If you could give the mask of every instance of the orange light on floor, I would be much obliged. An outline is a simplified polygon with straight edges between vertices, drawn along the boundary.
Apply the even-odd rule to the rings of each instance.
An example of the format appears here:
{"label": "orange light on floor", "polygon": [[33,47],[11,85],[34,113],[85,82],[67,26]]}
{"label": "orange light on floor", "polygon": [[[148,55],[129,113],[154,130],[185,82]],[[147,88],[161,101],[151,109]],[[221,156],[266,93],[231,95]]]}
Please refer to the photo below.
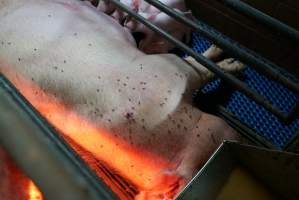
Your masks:
{"label": "orange light on floor", "polygon": [[[21,77],[19,75],[17,79],[12,78],[11,80],[18,89],[35,108],[50,122],[67,137],[71,138],[75,143],[94,155],[98,160],[102,160],[115,170],[117,173],[137,186],[140,192],[135,199],[138,200],[166,200],[174,198],[183,184],[185,184],[184,180],[180,177],[162,170],[173,168],[173,164],[164,160],[160,157],[151,153],[133,147],[121,140],[111,136],[107,130],[101,129],[86,119],[76,113],[52,96],[47,94],[36,85],[35,85],[30,81],[25,80]],[[79,153],[77,153],[81,156],[85,156]]]}
{"label": "orange light on floor", "polygon": [[36,186],[32,181],[29,181],[28,188],[28,200],[43,200],[42,195],[38,188]]}

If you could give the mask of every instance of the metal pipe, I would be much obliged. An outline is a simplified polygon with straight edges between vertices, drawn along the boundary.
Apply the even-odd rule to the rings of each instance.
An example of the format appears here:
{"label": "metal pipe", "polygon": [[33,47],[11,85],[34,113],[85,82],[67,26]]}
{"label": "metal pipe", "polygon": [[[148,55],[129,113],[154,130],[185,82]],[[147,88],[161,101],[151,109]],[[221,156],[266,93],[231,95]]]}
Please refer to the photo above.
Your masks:
{"label": "metal pipe", "polygon": [[299,42],[299,31],[291,27],[272,17],[264,13],[245,3],[239,0],[217,0],[223,2],[234,10],[238,11],[240,13],[252,18],[258,22],[263,24],[276,31],[280,34],[284,35],[290,39],[296,41],[294,42]]}
{"label": "metal pipe", "polygon": [[172,43],[177,47],[191,56],[197,61],[213,72],[225,81],[244,93],[246,95],[265,107],[267,109],[278,117],[282,120],[285,121],[287,117],[285,114],[275,107],[266,99],[262,96],[256,92],[252,90],[245,84],[232,75],[227,73],[223,71],[214,63],[200,54],[197,53],[180,41],[176,39],[168,33],[166,31],[162,30],[146,19],[133,11],[128,7],[122,3],[117,0],[108,0],[114,3],[118,8],[127,13],[148,27],[152,30],[159,34]]}
{"label": "metal pipe", "polygon": [[75,200],[84,200],[88,199],[93,200],[102,199],[113,200],[117,199],[110,189],[102,182],[86,167],[84,163],[77,158],[54,130],[29,104],[18,92],[8,80],[3,77],[0,72],[0,143],[12,157],[18,165],[37,185],[46,199],[64,200],[68,199]]}
{"label": "metal pipe", "polygon": [[260,56],[243,46],[236,42],[214,29],[210,27],[204,23],[198,20],[191,20],[180,13],[170,8],[164,4],[159,1],[155,0],[144,0],[146,1],[159,9],[180,22],[193,28],[197,32],[201,34],[205,37],[209,39],[222,48],[228,52],[234,57],[238,58],[243,62],[253,67],[259,71],[265,74],[276,81],[284,85],[291,90],[295,92],[299,93],[299,85],[295,83],[288,78],[284,76],[280,71],[280,67]]}
{"label": "metal pipe", "polygon": [[297,103],[296,104],[289,113],[286,119],[287,122],[291,122],[297,118],[299,114],[299,102]]}
{"label": "metal pipe", "polygon": [[283,150],[285,151],[299,153],[299,129],[298,129],[286,145],[285,145]]}
{"label": "metal pipe", "polygon": [[279,150],[279,148],[264,138],[259,134],[258,134],[251,128],[244,124],[238,119],[230,112],[225,108],[222,106],[217,106],[217,112],[218,116],[223,117],[230,126],[239,133],[251,143],[257,146],[266,147],[264,148],[273,149]]}

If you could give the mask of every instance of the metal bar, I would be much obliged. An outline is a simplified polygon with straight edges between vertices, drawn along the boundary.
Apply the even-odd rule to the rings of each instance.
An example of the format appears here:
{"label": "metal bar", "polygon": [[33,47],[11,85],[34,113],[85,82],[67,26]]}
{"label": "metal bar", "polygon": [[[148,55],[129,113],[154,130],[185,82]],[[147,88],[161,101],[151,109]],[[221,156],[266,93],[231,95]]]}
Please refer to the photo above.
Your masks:
{"label": "metal bar", "polygon": [[27,175],[32,178],[42,192],[43,196],[47,199],[63,200],[67,199],[78,200],[84,200],[88,199],[93,200],[102,199],[113,200],[117,199],[110,189],[93,174],[76,156],[55,132],[53,128],[48,124],[18,92],[8,80],[0,74],[0,144],[6,149],[16,162]]}
{"label": "metal bar", "polygon": [[281,150],[276,146],[274,145],[270,142],[255,132],[254,131],[253,129],[244,124],[231,113],[222,106],[217,106],[217,115],[225,119],[226,122],[239,133],[245,138],[252,143],[257,146],[265,147],[266,148],[270,149]]}
{"label": "metal bar", "polygon": [[285,146],[283,150],[285,151],[299,153],[299,129],[298,129],[289,141]]}
{"label": "metal bar", "polygon": [[273,195],[270,199],[297,200],[299,195],[297,184],[299,176],[298,169],[299,155],[294,153],[284,152],[280,150],[274,150],[253,146],[254,145],[242,144],[231,141],[225,141],[215,152],[201,169],[193,178],[178,196],[175,200],[221,199],[217,197],[227,182],[233,169],[241,166],[241,168],[245,169],[262,183],[268,186],[270,194]]}
{"label": "metal bar", "polygon": [[238,11],[240,13],[252,18],[258,22],[263,24],[276,31],[280,34],[282,34],[291,39],[297,42],[299,42],[299,31],[291,27],[272,17],[264,13],[245,3],[239,0],[220,0],[230,7],[234,10]]}
{"label": "metal bar", "polygon": [[292,109],[287,116],[286,120],[289,122],[293,121],[294,120],[298,117],[299,113],[299,101]]}
{"label": "metal bar", "polygon": [[[284,150],[289,151],[295,152],[299,153],[299,128],[296,132],[285,146],[284,149]],[[289,117],[288,121],[295,120],[298,115],[299,111],[299,103],[297,103],[295,107],[292,110],[289,115]]]}
{"label": "metal bar", "polygon": [[170,8],[164,4],[159,1],[155,0],[144,0],[146,1],[159,9],[180,22],[191,27],[196,31],[209,39],[222,48],[228,52],[234,57],[238,58],[243,62],[251,66],[265,74],[276,81],[284,85],[291,90],[295,92],[299,93],[299,85],[295,83],[285,76],[279,71],[280,67],[269,61],[263,58],[252,51],[232,40],[226,36],[214,29],[203,23],[198,20],[191,20],[186,17],[182,14]]}
{"label": "metal bar", "polygon": [[[268,61],[258,55],[254,52],[244,47],[243,47],[236,42],[232,40],[224,35],[222,35],[223,39],[226,40],[227,40],[228,44],[234,45],[237,47],[235,48],[240,48],[241,50],[246,52],[246,51],[255,57],[263,62],[267,63]],[[296,119],[298,117],[299,113],[299,101],[294,107],[293,109],[289,111],[289,113],[285,115],[285,119],[283,120],[285,123],[289,123]],[[197,20],[198,25],[199,25],[204,29],[217,37],[217,35],[221,35],[221,33],[205,24],[205,23],[198,21]],[[288,73],[285,70],[281,69],[277,66],[273,65],[270,62],[271,67],[277,70],[276,71],[275,73],[284,74]],[[289,89],[292,89],[293,86],[287,84],[284,80],[280,80],[281,84],[288,86]],[[293,78],[292,76],[291,79],[295,80],[294,76]],[[298,93],[298,91],[294,90],[293,91]],[[267,70],[263,68],[261,68],[264,70]],[[292,83],[296,84],[295,82]],[[234,52],[234,50],[231,51]],[[296,88],[298,85],[297,83],[297,85]]]}
{"label": "metal bar", "polygon": [[146,19],[133,11],[128,7],[122,3],[117,0],[108,0],[114,3],[117,7],[126,12],[139,21],[148,27],[152,30],[159,34],[169,41],[176,45],[177,47],[191,56],[197,61],[206,67],[217,75],[225,81],[244,93],[246,95],[254,100],[258,103],[262,105],[271,112],[284,121],[288,118],[285,114],[275,107],[267,100],[262,96],[256,92],[251,90],[248,86],[230,74],[223,71],[214,63],[200,54],[197,53],[180,41],[179,41],[163,30],[162,30]]}

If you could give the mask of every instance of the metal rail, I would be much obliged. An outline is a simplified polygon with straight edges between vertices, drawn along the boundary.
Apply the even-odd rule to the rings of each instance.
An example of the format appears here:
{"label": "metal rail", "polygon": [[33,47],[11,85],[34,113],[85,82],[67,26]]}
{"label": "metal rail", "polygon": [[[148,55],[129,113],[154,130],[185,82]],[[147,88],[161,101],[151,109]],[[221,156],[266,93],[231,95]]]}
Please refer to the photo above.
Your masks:
{"label": "metal rail", "polygon": [[217,110],[218,111],[217,115],[224,118],[229,125],[235,130],[242,135],[242,137],[246,138],[250,143],[261,147],[266,147],[264,148],[279,150],[279,148],[260,135],[253,131],[253,129],[252,129],[245,124],[243,123],[236,117],[226,109],[222,106],[216,106],[218,107]]}
{"label": "metal rail", "polygon": [[250,50],[236,42],[214,29],[210,27],[204,23],[198,20],[191,20],[180,13],[170,8],[164,4],[157,0],[144,0],[146,1],[167,14],[182,23],[191,27],[197,32],[201,34],[205,37],[209,39],[222,48],[228,52],[234,57],[237,58],[243,62],[248,64],[265,74],[276,81],[284,85],[291,90],[299,93],[299,85],[293,82],[286,77],[279,71],[280,67],[266,59],[258,55],[254,52]]}
{"label": "metal rail", "polygon": [[[149,28],[162,36],[177,47],[186,53],[191,56],[197,61],[228,83],[236,88],[236,89],[241,91],[250,98],[262,105],[268,110],[275,115],[284,122],[288,122],[292,120],[290,117],[293,117],[294,115],[290,116],[280,110],[274,106],[264,97],[248,87],[248,86],[238,79],[230,74],[228,74],[219,68],[215,63],[194,51],[186,45],[180,41],[176,39],[168,33],[155,25],[119,1],[117,0],[108,0],[115,4],[118,8],[127,13],[134,18],[145,25]],[[177,15],[183,17],[182,19],[187,20],[179,13],[174,11],[163,4],[155,0],[145,0],[149,2],[154,2],[158,4],[162,4],[163,8],[163,12],[165,7],[168,11],[174,15]],[[197,26],[197,24],[189,20],[194,26]]]}
{"label": "metal rail", "polygon": [[299,42],[299,31],[291,27],[272,17],[262,12],[243,2],[239,0],[217,0],[224,2],[224,4],[239,12],[240,13],[252,18],[258,22],[263,24],[276,31],[279,33],[284,35],[290,39],[294,41]]}
{"label": "metal rail", "polygon": [[298,129],[295,133],[286,145],[285,144],[284,150],[287,151],[292,152],[299,153],[299,131]]}

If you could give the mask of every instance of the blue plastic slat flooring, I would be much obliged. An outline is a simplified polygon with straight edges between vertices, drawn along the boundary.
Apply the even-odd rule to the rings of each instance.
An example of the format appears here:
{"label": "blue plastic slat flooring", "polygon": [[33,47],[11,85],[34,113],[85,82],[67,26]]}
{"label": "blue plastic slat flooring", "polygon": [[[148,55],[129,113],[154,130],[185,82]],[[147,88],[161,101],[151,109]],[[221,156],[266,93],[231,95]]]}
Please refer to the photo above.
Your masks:
{"label": "blue plastic slat flooring", "polygon": [[[274,115],[270,113],[261,106],[257,104],[238,91],[234,91],[230,97],[228,102],[226,102],[224,106],[228,111],[232,113],[244,123],[253,129],[259,134],[279,148],[283,148],[287,144],[298,129],[299,125],[299,119],[288,125],[281,123]],[[242,80],[250,87],[266,97],[271,102],[283,111],[288,112],[299,99],[299,95],[296,95],[279,84],[266,78],[250,67],[248,65],[242,73]],[[192,35],[191,47],[196,51],[201,53],[208,49],[211,44],[208,40],[196,34]],[[206,85],[202,90],[203,93],[207,93],[216,89],[221,84],[221,80],[216,80]]]}

